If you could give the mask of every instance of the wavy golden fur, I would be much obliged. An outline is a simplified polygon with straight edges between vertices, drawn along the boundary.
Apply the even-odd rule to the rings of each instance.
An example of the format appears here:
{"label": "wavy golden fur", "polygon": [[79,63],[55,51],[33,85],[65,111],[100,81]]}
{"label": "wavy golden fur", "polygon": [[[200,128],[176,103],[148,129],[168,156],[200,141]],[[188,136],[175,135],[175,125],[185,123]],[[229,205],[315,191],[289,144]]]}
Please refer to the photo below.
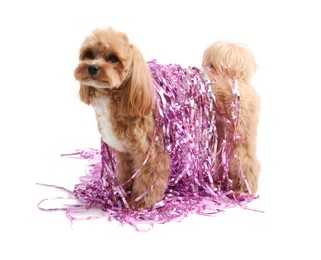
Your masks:
{"label": "wavy golden fur", "polygon": [[[232,92],[227,79],[237,79],[241,98],[240,101],[240,111],[238,127],[237,131],[242,135],[243,142],[234,142],[234,151],[238,159],[234,159],[231,163],[230,168],[230,176],[233,180],[234,190],[241,192],[247,192],[247,188],[243,179],[238,173],[239,161],[240,161],[251,192],[256,194],[258,187],[258,180],[260,169],[260,164],[256,157],[256,142],[258,121],[259,117],[260,99],[254,88],[251,85],[250,81],[253,74],[256,70],[256,64],[253,55],[246,45],[226,41],[220,41],[213,44],[204,52],[203,59],[203,66],[210,69],[213,73],[208,73],[209,77],[214,79],[213,91],[229,116],[231,113]],[[223,136],[222,124],[218,121],[218,126],[219,136]]]}

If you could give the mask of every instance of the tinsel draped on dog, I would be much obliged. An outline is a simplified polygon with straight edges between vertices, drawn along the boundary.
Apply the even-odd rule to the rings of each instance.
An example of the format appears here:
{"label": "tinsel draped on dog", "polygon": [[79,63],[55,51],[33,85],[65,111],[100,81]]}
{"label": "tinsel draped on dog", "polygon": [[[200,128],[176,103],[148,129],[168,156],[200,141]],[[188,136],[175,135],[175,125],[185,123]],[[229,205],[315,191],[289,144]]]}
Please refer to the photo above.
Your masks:
{"label": "tinsel draped on dog", "polygon": [[259,163],[256,157],[256,139],[259,109],[259,97],[250,83],[251,76],[255,71],[256,65],[251,52],[245,46],[226,41],[216,42],[205,51],[201,68],[193,67],[183,68],[177,64],[161,65],[154,60],[147,63],[136,46],[131,43],[126,35],[111,28],[94,30],[84,41],[80,50],[79,63],[75,70],[74,74],[80,85],[79,93],[81,101],[94,107],[99,131],[102,137],[101,161],[76,185],[75,194],[87,207],[98,207],[106,211],[118,213],[122,211],[149,212],[154,211],[167,212],[206,211],[207,205],[219,205],[228,200],[239,202],[252,199],[258,189]]}

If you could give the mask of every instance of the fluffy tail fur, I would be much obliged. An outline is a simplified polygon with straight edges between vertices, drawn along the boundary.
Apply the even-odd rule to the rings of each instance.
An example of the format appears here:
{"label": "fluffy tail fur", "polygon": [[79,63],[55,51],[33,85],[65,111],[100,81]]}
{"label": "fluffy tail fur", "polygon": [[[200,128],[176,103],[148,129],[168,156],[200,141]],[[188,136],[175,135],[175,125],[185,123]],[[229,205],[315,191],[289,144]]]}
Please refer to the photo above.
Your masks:
{"label": "fluffy tail fur", "polygon": [[244,81],[248,83],[256,69],[256,64],[253,56],[250,50],[244,45],[231,42],[227,41],[220,41],[213,44],[204,52],[203,59],[203,66],[213,69],[214,74],[224,76],[231,78],[235,77],[236,79]]}

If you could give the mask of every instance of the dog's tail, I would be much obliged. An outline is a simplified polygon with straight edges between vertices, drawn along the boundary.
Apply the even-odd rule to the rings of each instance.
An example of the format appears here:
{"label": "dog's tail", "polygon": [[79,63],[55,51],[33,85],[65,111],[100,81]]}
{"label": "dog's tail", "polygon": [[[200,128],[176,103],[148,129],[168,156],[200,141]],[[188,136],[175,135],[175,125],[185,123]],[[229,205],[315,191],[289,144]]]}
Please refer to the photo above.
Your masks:
{"label": "dog's tail", "polygon": [[214,74],[216,76],[221,76],[231,78],[235,78],[240,81],[241,80],[248,82],[251,78],[256,69],[256,63],[252,53],[247,46],[227,41],[218,41],[213,44],[206,49],[203,56],[203,66],[210,69]]}

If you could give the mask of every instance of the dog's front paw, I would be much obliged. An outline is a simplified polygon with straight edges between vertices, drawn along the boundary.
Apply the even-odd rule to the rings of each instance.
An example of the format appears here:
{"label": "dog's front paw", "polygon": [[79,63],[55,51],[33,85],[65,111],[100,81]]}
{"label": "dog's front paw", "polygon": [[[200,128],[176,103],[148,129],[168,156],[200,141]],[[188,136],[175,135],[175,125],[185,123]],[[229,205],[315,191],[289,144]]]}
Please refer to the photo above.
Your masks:
{"label": "dog's front paw", "polygon": [[129,202],[130,207],[134,210],[142,211],[143,210],[149,210],[153,209],[154,205],[158,202],[156,201],[154,201],[144,197],[137,201],[136,200],[138,199],[131,199]]}

